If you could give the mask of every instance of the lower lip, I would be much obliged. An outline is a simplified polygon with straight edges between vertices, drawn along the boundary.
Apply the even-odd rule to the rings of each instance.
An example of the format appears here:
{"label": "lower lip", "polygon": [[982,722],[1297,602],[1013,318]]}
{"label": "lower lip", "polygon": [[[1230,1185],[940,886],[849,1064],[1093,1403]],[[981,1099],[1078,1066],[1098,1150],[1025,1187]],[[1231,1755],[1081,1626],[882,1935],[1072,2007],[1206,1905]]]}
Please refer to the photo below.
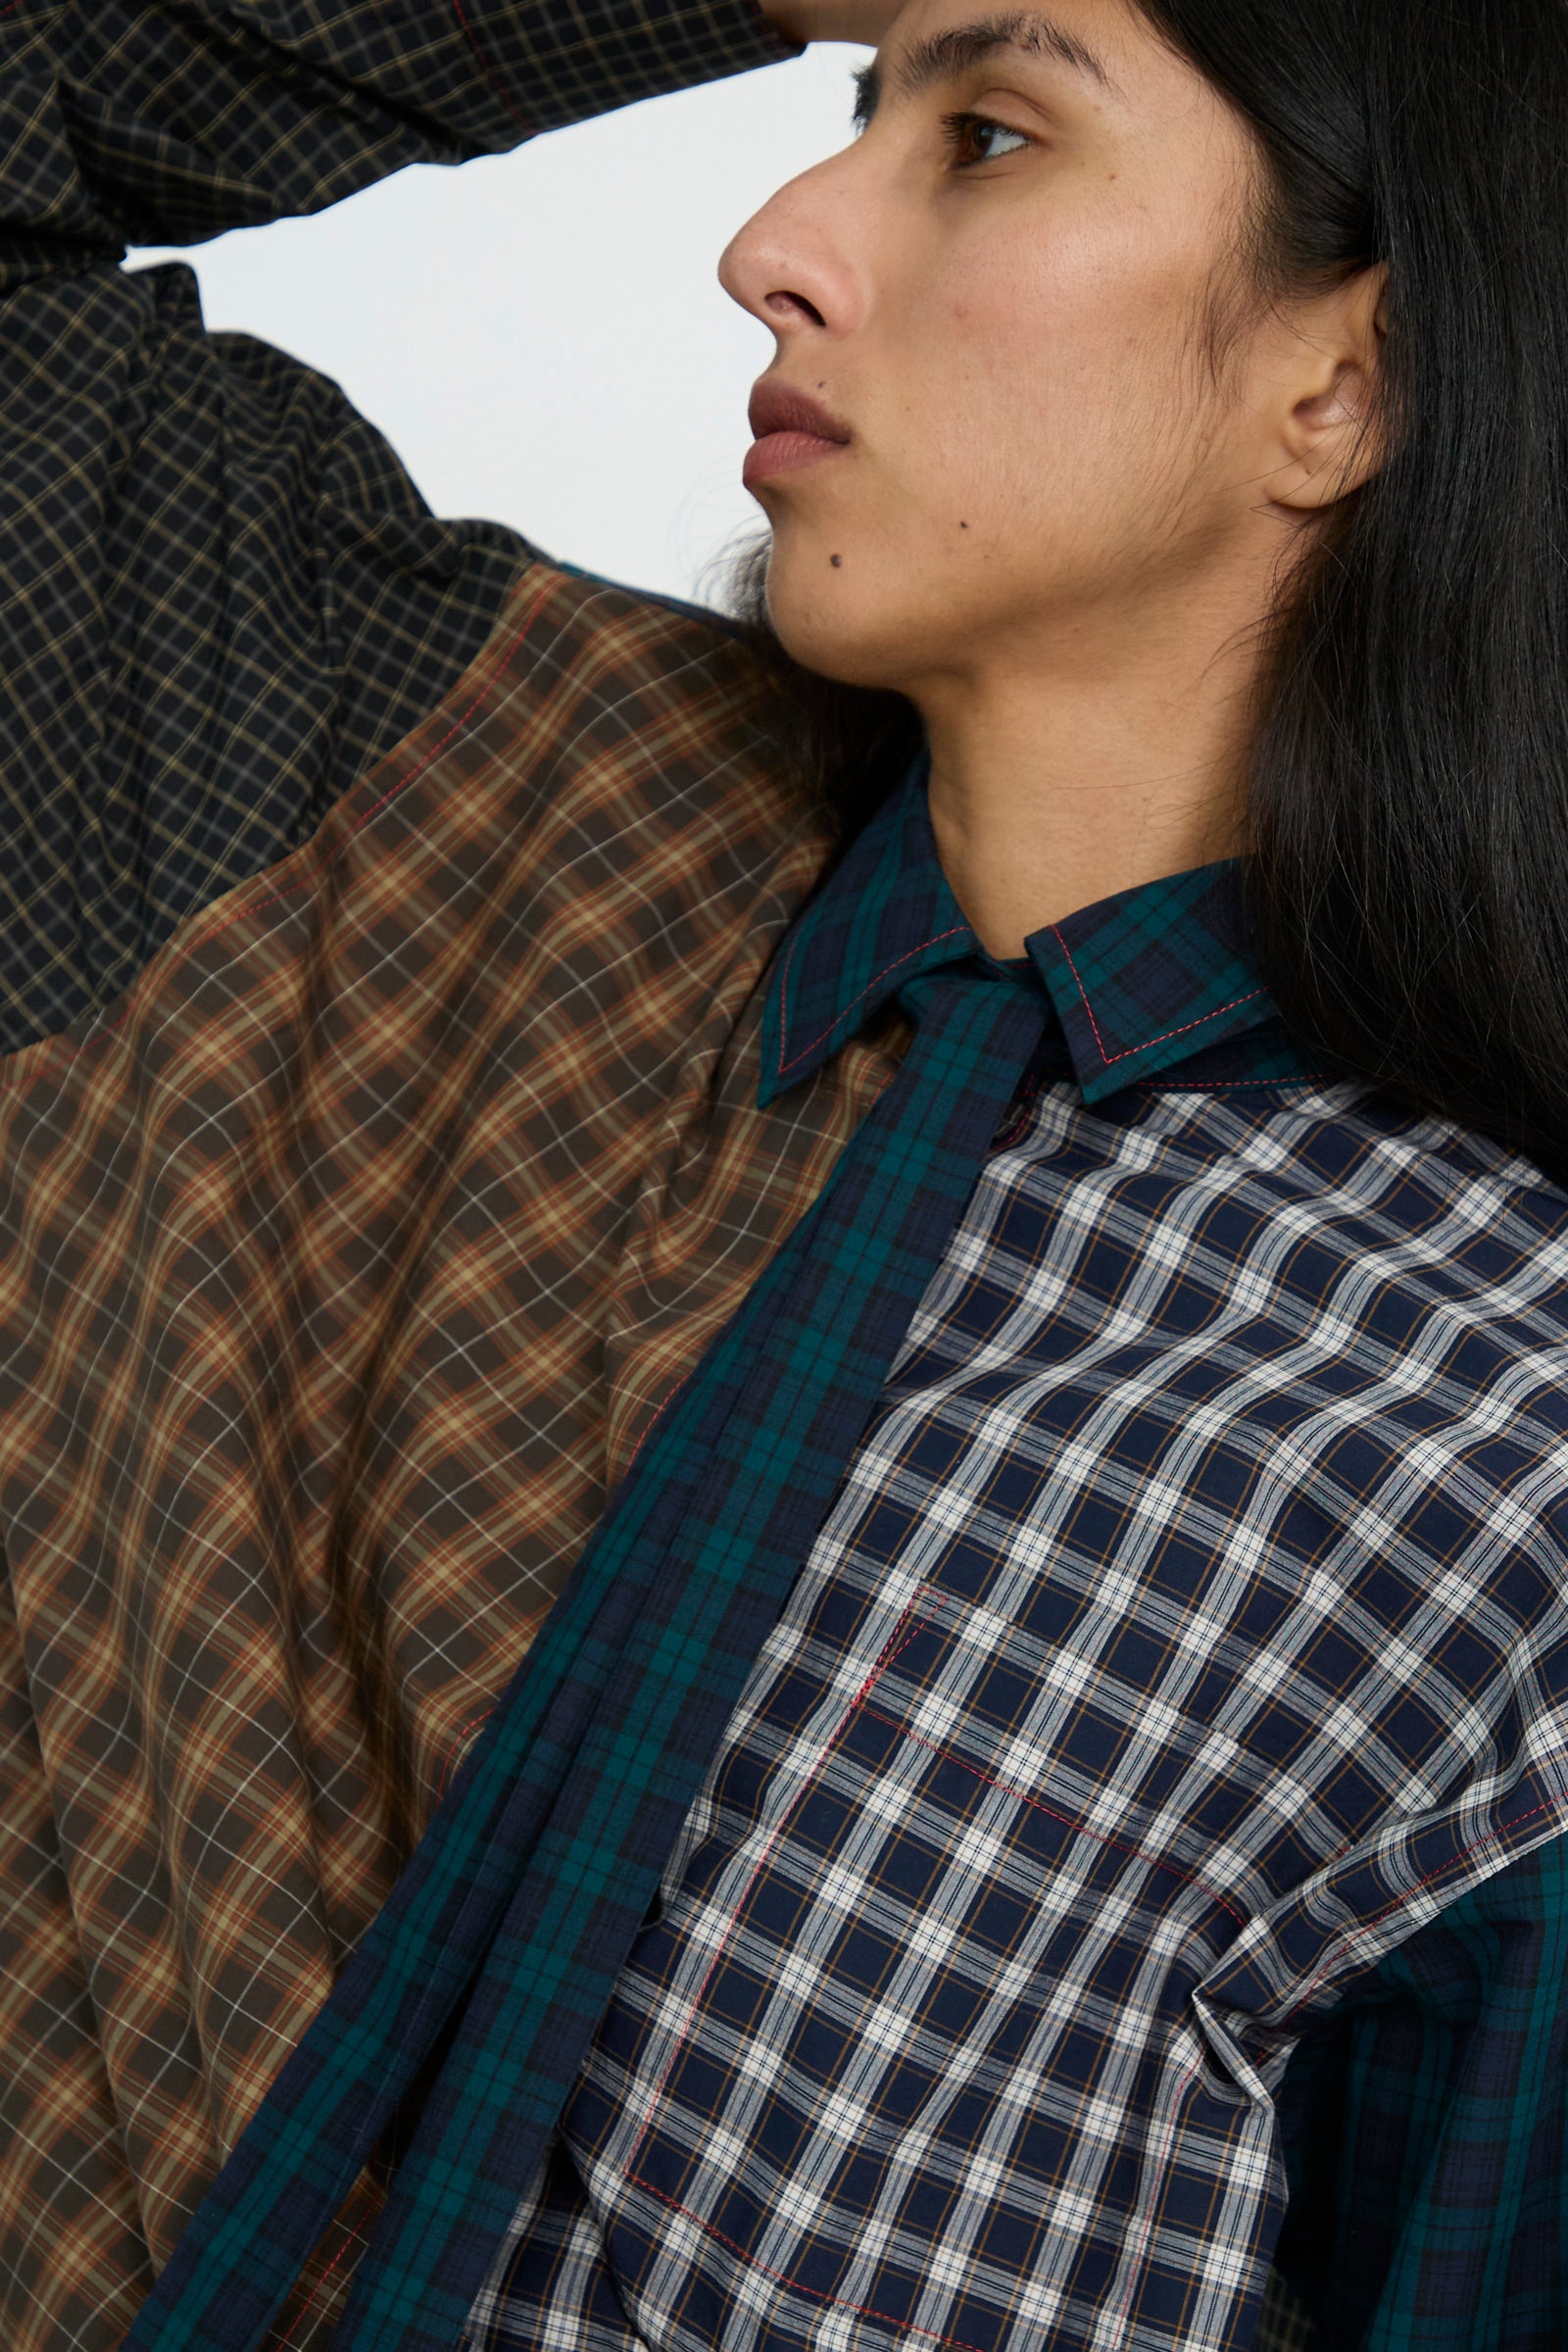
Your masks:
{"label": "lower lip", "polygon": [[751,489],[762,480],[798,470],[843,451],[847,444],[798,430],[771,433],[755,441],[748,452],[743,466],[743,485]]}

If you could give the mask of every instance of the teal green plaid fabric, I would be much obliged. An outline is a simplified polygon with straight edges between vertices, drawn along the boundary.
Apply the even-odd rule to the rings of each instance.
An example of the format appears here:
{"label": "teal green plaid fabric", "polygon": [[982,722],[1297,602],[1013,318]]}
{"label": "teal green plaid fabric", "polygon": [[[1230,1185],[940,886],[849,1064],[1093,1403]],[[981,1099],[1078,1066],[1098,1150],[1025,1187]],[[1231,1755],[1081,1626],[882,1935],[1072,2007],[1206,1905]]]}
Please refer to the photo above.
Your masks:
{"label": "teal green plaid fabric", "polygon": [[126,2340],[126,2352],[245,2352],[260,2342],[311,2248],[443,2035],[456,2028],[335,2339],[342,2352],[450,2352],[557,2116],[724,1722],[831,1496],[998,1123],[1050,1014],[1037,982],[978,957],[968,932],[906,892],[883,904],[876,958],[918,1026],[902,1073],[859,1131],[823,1196],[662,1422],[397,1888],[210,2194]]}
{"label": "teal green plaid fabric", "polygon": [[[1115,920],[1107,921],[1101,906],[1080,910],[1037,935],[1030,944],[1055,1006],[1085,1102],[1098,1102],[1218,1043],[1228,1068],[1254,1081],[1289,1079],[1301,1071],[1300,1052],[1285,1031],[1245,943],[1237,866],[1224,862],[1174,875],[1115,901]],[[1233,1040],[1246,1040],[1240,1051],[1228,1050]]]}
{"label": "teal green plaid fabric", "polygon": [[1356,2346],[1359,2352],[1541,2352],[1564,2342],[1564,2241],[1568,2211],[1568,1848],[1558,1841],[1512,1865],[1389,1956],[1362,1994],[1298,2054],[1284,2095],[1291,2201],[1278,2259],[1326,2347]]}
{"label": "teal green plaid fabric", "polygon": [[[1272,1083],[1307,1075],[1310,1066],[1285,1028],[1246,944],[1236,864],[1220,863],[1158,879],[1076,912],[1029,939],[1029,960],[1052,1002],[1072,1075],[1086,1102],[1094,1103],[1181,1068],[1184,1083]],[[780,959],[764,1036],[763,1100],[812,1074],[864,1024],[870,1011],[905,975],[899,963],[888,964],[887,908],[898,900],[920,909],[911,929],[933,940],[918,953],[960,952],[970,934],[937,865],[922,795],[929,763],[920,760],[902,798],[883,810],[858,846],[853,890],[836,879],[795,927]]]}

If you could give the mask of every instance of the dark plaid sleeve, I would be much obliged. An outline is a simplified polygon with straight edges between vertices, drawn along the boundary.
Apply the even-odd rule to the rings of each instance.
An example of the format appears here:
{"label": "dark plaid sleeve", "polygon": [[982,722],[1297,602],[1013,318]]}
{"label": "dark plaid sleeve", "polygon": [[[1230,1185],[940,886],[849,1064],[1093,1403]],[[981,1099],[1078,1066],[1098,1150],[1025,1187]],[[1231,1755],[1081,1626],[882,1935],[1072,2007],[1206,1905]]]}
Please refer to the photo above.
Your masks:
{"label": "dark plaid sleeve", "polygon": [[0,288],[120,251],[124,243],[193,243],[224,229],[316,211],[406,165],[500,152],[542,130],[790,54],[749,0],[14,0],[0,11],[0,149],[6,163],[0,202]]}
{"label": "dark plaid sleeve", "polygon": [[191,274],[178,267],[125,274],[117,264],[125,243],[196,241],[227,227],[317,209],[406,165],[502,150],[539,129],[789,54],[747,0],[261,0],[221,7],[186,0],[15,0],[0,12],[0,1054],[51,1032],[116,995],[185,915],[298,844],[340,793],[439,703],[488,636],[529,551],[510,530],[432,518],[383,439],[324,378],[249,338],[206,334]]}
{"label": "dark plaid sleeve", "polygon": [[1280,2102],[1291,2200],[1277,2260],[1314,2323],[1323,2352],[1559,2352],[1568,2335],[1568,1843],[1556,1841],[1511,1864],[1397,1947],[1293,2059]]}

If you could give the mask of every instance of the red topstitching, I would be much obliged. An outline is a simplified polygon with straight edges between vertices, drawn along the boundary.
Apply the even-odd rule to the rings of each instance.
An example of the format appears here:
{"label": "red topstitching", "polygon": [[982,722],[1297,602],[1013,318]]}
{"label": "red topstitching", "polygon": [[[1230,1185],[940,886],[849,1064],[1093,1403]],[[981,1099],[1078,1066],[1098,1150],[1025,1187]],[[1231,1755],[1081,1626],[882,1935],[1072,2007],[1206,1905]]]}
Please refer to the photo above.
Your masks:
{"label": "red topstitching", "polygon": [[786,956],[780,983],[780,1036],[777,1074],[781,1076],[823,1042],[847,1015],[891,973],[904,963],[925,953],[927,949],[956,935],[969,926],[960,924],[933,937],[897,958],[875,975],[848,1005],[842,1007],[828,1027],[785,1061],[783,1053],[788,1020],[787,998],[790,968],[798,942],[793,942]]}
{"label": "red topstitching", "polygon": [[514,123],[526,132],[532,127],[514,106],[506,89],[492,70],[479,41],[470,24],[462,0],[452,0],[454,15],[488,83]]}
{"label": "red topstitching", "polygon": [[1053,930],[1073,974],[1103,1066],[1109,1067],[1116,1061],[1186,1033],[1261,995],[1261,988],[1256,988],[1192,1021],[1178,1026],[1113,1054],[1107,1054],[1083,983],[1069,948],[1057,925]]}
{"label": "red topstitching", "polygon": [[[899,1618],[884,1646],[822,1746],[815,1763],[763,1845],[733,1908],[730,1926],[716,1948],[702,1982],[689,2002],[683,2023],[673,2037],[666,2065],[650,2092],[639,2134],[625,2159],[629,2178],[638,2178],[631,2172],[694,2019],[734,1936],[749,1898],[770,1856],[858,1709],[900,1652],[931,1617],[920,1616],[911,1625],[921,1593],[917,1593]],[[946,1595],[933,1595],[937,1615],[948,1605]]]}
{"label": "red topstitching", "polygon": [[952,1750],[868,1707],[866,1714],[984,1783],[1088,1838],[1133,1856],[1195,1887],[1221,1906],[1243,1926],[1247,1925],[1247,1915],[1227,1898],[1191,1872],[1187,1872],[1124,1838],[1094,1829],[1073,1815],[1055,1809],[1026,1791],[988,1773]]}

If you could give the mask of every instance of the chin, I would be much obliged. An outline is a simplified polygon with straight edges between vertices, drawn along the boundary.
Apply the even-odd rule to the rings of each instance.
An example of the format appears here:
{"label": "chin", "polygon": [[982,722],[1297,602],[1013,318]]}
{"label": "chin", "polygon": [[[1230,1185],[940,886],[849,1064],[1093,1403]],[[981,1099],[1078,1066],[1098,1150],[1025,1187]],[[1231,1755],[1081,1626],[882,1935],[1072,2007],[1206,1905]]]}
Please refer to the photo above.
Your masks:
{"label": "chin", "polygon": [[[906,598],[897,605],[876,573],[884,567],[858,564],[852,546],[842,550],[780,548],[775,540],[765,572],[768,621],[787,654],[802,666],[845,685],[904,692],[909,690],[911,646],[920,634],[919,616],[909,611]],[[832,553],[841,553],[841,564],[832,564]]]}

